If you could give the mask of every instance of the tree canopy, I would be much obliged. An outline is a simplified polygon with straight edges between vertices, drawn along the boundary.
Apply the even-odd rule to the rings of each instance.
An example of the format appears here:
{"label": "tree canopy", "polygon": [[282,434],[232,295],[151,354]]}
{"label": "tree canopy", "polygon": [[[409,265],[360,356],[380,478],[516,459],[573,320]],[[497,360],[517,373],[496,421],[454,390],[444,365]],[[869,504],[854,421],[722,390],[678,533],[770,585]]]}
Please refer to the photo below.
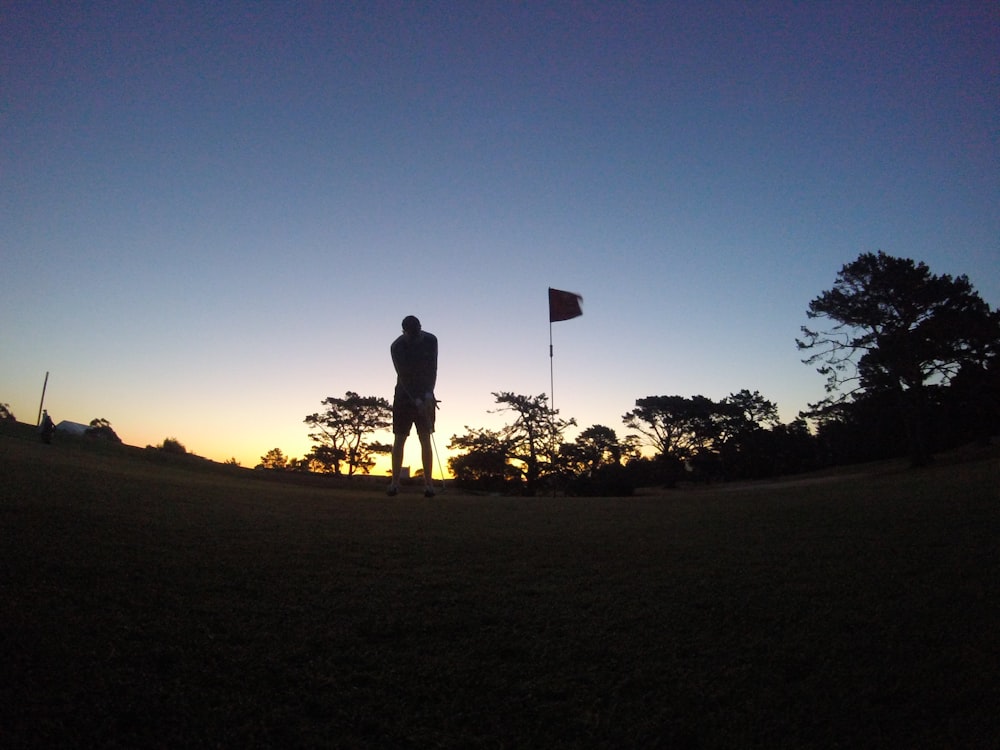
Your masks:
{"label": "tree canopy", "polygon": [[861,393],[885,391],[896,395],[914,463],[922,463],[929,459],[926,443],[926,387],[948,383],[965,368],[987,368],[1000,349],[1000,317],[978,296],[966,276],[933,275],[926,264],[879,253],[862,253],[859,258],[841,268],[833,287],[809,302],[807,314],[810,319],[826,319],[832,324],[824,329],[801,327],[803,338],[795,340],[800,351],[812,352],[803,362],[811,365],[819,363],[818,371],[827,377],[827,398],[811,406],[814,413]]}
{"label": "tree canopy", "polygon": [[514,481],[520,483],[523,493],[529,496],[537,494],[542,480],[559,474],[561,438],[566,428],[577,423],[573,420],[563,420],[558,417],[558,411],[550,409],[547,395],[529,396],[505,392],[493,392],[498,408],[493,412],[514,414],[514,421],[496,431],[468,428],[465,435],[452,437],[449,448],[467,450],[467,458],[457,461],[453,459],[448,463],[453,471],[470,478],[489,479],[503,483]]}
{"label": "tree canopy", "polygon": [[261,462],[258,468],[275,471],[284,471],[287,467],[288,460],[280,448],[273,448],[261,457]]}
{"label": "tree canopy", "polygon": [[347,464],[349,476],[359,471],[368,474],[375,463],[374,455],[385,452],[389,446],[369,440],[370,436],[391,426],[392,409],[386,398],[371,396],[362,397],[354,391],[347,391],[344,398],[328,397],[321,402],[326,407],[325,411],[308,415],[304,421],[315,430],[309,437],[318,444],[311,457],[326,466],[333,468],[333,473],[340,474],[342,462]]}
{"label": "tree canopy", "polygon": [[89,425],[84,434],[88,437],[97,438],[120,444],[121,440],[112,427],[110,422],[104,418],[96,418],[90,421]]}

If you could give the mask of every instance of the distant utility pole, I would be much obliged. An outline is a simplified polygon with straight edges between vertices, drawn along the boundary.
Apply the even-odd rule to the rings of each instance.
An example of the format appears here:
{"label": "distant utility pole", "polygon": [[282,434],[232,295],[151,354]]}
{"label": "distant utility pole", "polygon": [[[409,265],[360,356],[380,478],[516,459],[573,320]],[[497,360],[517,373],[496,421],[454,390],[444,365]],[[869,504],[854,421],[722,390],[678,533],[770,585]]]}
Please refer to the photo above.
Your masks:
{"label": "distant utility pole", "polygon": [[49,377],[49,371],[47,371],[44,380],[42,393],[40,405],[38,415],[36,422],[36,426],[40,424],[41,416],[43,409],[45,394],[47,386],[47,382]]}

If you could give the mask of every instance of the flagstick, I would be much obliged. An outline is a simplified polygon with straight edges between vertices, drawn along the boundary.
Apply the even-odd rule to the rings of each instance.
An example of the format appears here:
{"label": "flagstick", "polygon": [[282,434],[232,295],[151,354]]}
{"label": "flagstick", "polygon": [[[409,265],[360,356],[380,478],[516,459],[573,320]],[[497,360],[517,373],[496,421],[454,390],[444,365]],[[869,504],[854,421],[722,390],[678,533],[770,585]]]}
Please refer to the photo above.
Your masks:
{"label": "flagstick", "polygon": [[47,370],[44,380],[40,404],[36,425],[40,424],[41,417],[43,409],[45,394],[47,387],[47,382],[49,377],[49,373]]}
{"label": "flagstick", "polygon": [[[554,378],[553,355],[552,322],[550,313],[550,324],[549,328],[550,336],[550,406],[549,405],[550,415],[554,415]],[[556,488],[553,483],[552,490],[552,497],[556,498]]]}
{"label": "flagstick", "polygon": [[554,411],[554,377],[553,354],[552,323],[550,318],[550,347],[550,409]]}

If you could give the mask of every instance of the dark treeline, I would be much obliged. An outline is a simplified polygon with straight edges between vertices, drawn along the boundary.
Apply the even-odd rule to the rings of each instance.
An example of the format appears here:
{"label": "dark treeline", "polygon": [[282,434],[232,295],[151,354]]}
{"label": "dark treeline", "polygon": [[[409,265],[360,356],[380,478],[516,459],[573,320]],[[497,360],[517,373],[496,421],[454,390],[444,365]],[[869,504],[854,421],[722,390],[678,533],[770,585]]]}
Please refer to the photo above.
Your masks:
{"label": "dark treeline", "polygon": [[[494,392],[496,412],[511,417],[500,429],[467,427],[464,434],[451,436],[449,467],[457,484],[469,490],[532,495],[547,492],[586,495],[628,495],[641,486],[674,486],[682,481],[724,481],[768,478],[860,462],[908,456],[915,467],[929,462],[934,454],[972,441],[986,442],[1000,429],[1000,315],[981,299],[965,276],[933,275],[925,264],[880,253],[866,253],[840,270],[833,287],[810,301],[806,315],[826,327],[804,327],[796,346],[826,379],[826,396],[788,424],[780,423],[776,404],[755,390],[743,389],[717,401],[702,395],[651,395],[635,399],[634,408],[621,417],[627,432],[622,438],[610,425],[591,425],[569,442],[565,433],[577,423],[549,407],[547,396]],[[343,474],[369,473],[376,456],[390,448],[369,438],[392,423],[388,400],[347,391],[345,398],[329,397],[322,402],[327,411],[305,417],[316,445],[306,458],[288,461],[277,448],[262,459],[262,467]]]}
{"label": "dark treeline", "polygon": [[[503,409],[514,412],[516,419],[498,430],[468,429],[465,435],[453,437],[449,447],[464,452],[448,461],[457,484],[471,490],[535,495],[551,491],[581,495],[630,495],[637,487],[672,487],[681,482],[705,482],[774,478],[839,465],[910,456],[910,447],[901,433],[898,399],[885,392],[866,394],[815,413],[813,430],[804,414],[786,425],[777,421],[775,405],[757,393],[744,390],[718,401],[702,396],[651,396],[636,400],[636,408],[622,417],[624,425],[635,432],[622,438],[609,426],[595,425],[583,430],[572,443],[561,440],[563,432],[574,420],[561,420],[556,412],[548,410],[545,396],[528,397],[507,393],[493,394]],[[984,398],[985,391],[959,380],[948,386],[930,386],[924,414],[931,454],[974,441],[985,441],[1000,428],[996,405],[997,379],[994,371],[992,409]]]}

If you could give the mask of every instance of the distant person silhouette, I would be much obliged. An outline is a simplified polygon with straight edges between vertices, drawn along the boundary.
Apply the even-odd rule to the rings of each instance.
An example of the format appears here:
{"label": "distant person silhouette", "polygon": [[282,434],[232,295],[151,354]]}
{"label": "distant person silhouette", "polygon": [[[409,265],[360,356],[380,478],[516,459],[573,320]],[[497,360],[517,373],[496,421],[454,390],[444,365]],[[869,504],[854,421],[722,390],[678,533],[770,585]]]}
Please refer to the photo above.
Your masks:
{"label": "distant person silhouette", "polygon": [[393,341],[390,348],[392,361],[397,375],[393,404],[393,425],[394,441],[392,451],[392,477],[387,493],[390,497],[398,493],[405,442],[414,425],[420,442],[424,484],[424,496],[434,497],[432,481],[433,451],[431,438],[434,428],[437,403],[434,393],[437,375],[438,341],[434,335],[422,329],[419,319],[409,314],[402,321],[403,334]]}
{"label": "distant person silhouette", "polygon": [[55,424],[47,412],[47,410],[43,410],[43,415],[38,427],[38,431],[42,441],[46,444],[50,444],[55,431]]}

